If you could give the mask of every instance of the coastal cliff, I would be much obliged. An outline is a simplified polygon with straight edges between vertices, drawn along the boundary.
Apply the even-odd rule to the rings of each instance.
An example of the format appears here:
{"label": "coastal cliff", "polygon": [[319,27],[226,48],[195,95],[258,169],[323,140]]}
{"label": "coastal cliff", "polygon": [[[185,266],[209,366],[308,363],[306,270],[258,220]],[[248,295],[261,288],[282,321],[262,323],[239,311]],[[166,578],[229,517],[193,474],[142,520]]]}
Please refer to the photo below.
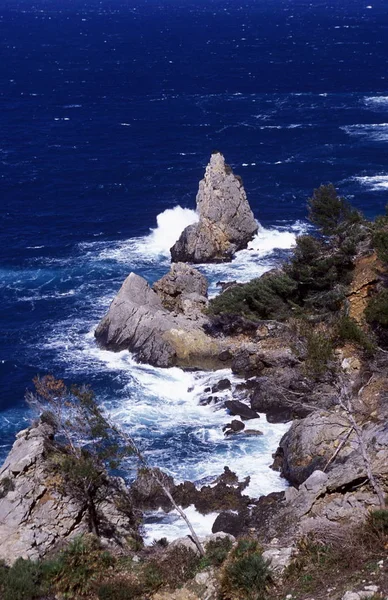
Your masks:
{"label": "coastal cliff", "polygon": [[[217,369],[226,365],[242,379],[237,383],[222,377],[200,400],[211,409],[226,409],[232,418],[223,431],[229,443],[238,444],[241,437],[263,435],[246,424],[264,412],[269,422],[292,422],[273,457],[272,467],[291,485],[284,491],[253,499],[246,494],[249,478],[241,481],[227,466],[220,476],[199,489],[190,481],[177,485],[169,474],[142,468],[129,489],[106,474],[106,492],[98,508],[107,533],[99,536],[97,554],[109,549],[115,566],[94,574],[96,582],[74,598],[135,598],[211,600],[262,598],[276,600],[291,592],[297,597],[306,598],[301,581],[307,569],[312,569],[310,591],[330,600],[360,600],[364,598],[382,598],[388,583],[379,567],[368,571],[371,559],[385,565],[388,540],[388,407],[387,314],[388,216],[369,223],[333,192],[333,186],[321,186],[309,201],[311,219],[319,228],[318,236],[301,236],[287,264],[245,284],[231,284],[218,297],[208,300],[206,277],[189,265],[178,263],[151,288],[143,278],[130,273],[96,331],[97,343],[113,351],[128,349],[141,361],[164,366]],[[62,492],[57,479],[58,450],[51,425],[43,422],[21,433],[0,472],[0,556],[10,565],[20,557],[39,561],[76,536],[91,532],[84,507]],[[198,547],[190,537],[168,545],[162,540],[150,549],[142,548],[135,516],[142,510],[171,510],[171,501],[183,507],[194,505],[202,514],[219,513],[211,528],[215,537],[203,540],[205,558],[198,555]],[[344,573],[339,568],[344,550],[349,557]],[[129,567],[116,558],[121,552],[129,556]],[[335,595],[326,580],[330,572],[335,580]],[[252,576],[248,591],[242,581]]]}

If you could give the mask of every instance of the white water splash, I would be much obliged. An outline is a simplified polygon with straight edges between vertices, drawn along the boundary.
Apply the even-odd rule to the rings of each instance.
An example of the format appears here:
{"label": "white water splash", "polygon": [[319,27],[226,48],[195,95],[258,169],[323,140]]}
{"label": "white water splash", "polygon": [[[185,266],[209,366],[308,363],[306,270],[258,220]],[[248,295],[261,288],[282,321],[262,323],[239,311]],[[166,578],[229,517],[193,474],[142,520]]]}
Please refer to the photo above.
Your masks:
{"label": "white water splash", "polygon": [[358,181],[362,186],[366,187],[372,191],[386,191],[388,188],[388,174],[381,174],[381,175],[358,177],[354,177],[354,180]]}

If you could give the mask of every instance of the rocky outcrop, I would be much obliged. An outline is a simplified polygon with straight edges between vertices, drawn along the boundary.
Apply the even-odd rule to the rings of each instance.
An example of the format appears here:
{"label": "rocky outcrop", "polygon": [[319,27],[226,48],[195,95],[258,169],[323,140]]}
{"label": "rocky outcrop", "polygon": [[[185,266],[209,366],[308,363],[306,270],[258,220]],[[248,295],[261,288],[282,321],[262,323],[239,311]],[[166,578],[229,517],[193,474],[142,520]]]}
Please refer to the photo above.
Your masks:
{"label": "rocky outcrop", "polygon": [[[338,409],[328,412],[316,411],[304,419],[294,422],[280,443],[281,465],[283,474],[296,487],[290,487],[283,493],[270,495],[259,499],[253,512],[249,527],[256,527],[265,542],[276,536],[288,542],[310,532],[330,531],[333,527],[337,532],[359,524],[367,518],[370,510],[380,508],[380,503],[376,490],[369,477],[372,473],[384,497],[388,490],[388,405],[386,401],[386,385],[377,386],[373,379],[361,389],[351,413],[360,424],[363,450],[347,413]],[[369,396],[366,392],[370,384],[373,412],[365,413]],[[377,407],[375,395],[379,395],[380,402]]]}
{"label": "rocky outcrop", "polygon": [[185,229],[178,240],[171,249],[172,262],[187,262],[198,263],[230,261],[236,251],[246,247],[257,231],[258,225],[250,208],[241,179],[235,176],[229,166],[225,164],[224,156],[218,152],[212,154],[210,161],[206,169],[204,178],[200,183],[196,201],[199,221]]}
{"label": "rocky outcrop", "polygon": [[304,419],[293,422],[289,430],[281,440],[277,452],[282,458],[281,473],[292,485],[299,485],[305,481],[315,469],[323,469],[335,451],[338,444],[346,437],[348,444],[342,449],[341,457],[343,458],[353,451],[353,443],[355,443],[355,432],[349,432],[350,428],[349,420],[344,416],[336,412],[329,413],[316,411]]}
{"label": "rocky outcrop", "polygon": [[382,265],[378,259],[375,252],[374,253],[356,259],[354,263],[353,277],[347,297],[349,305],[349,316],[354,319],[357,323],[363,325],[365,321],[364,313],[371,293],[376,287],[381,278]]}
{"label": "rocky outcrop", "polygon": [[206,369],[224,368],[229,358],[222,354],[230,347],[224,341],[211,338],[205,333],[202,327],[205,317],[199,317],[198,312],[193,315],[171,313],[163,305],[160,297],[148,284],[145,279],[131,272],[124,282],[112,303],[107,314],[100,322],[95,332],[96,339],[102,347],[115,351],[127,349],[133,353],[138,361],[161,367],[177,366]]}
{"label": "rocky outcrop", "polygon": [[[19,433],[12,449],[0,470],[0,559],[11,565],[17,558],[39,559],[76,536],[89,531],[89,519],[85,506],[64,492],[60,485],[60,476],[53,468],[50,458],[58,451],[53,443],[54,431],[50,425],[41,423]],[[105,498],[97,503],[96,507],[101,528],[100,532],[103,544],[116,551],[127,547],[128,539],[139,536],[137,531],[136,516],[132,510],[129,496],[122,481],[117,478],[107,478]]]}
{"label": "rocky outcrop", "polygon": [[226,408],[227,408],[231,415],[236,416],[240,416],[244,420],[256,419],[260,417],[258,414],[243,402],[236,400],[228,400],[224,403]]}
{"label": "rocky outcrop", "polygon": [[153,288],[160,298],[164,307],[170,311],[175,311],[192,317],[196,314],[200,317],[203,309],[207,306],[207,299],[208,283],[206,277],[197,270],[190,266],[184,263],[177,263],[172,265],[171,270],[154,284]]}
{"label": "rocky outcrop", "polygon": [[[169,491],[176,503],[184,508],[193,505],[200,514],[206,514],[222,510],[236,510],[244,508],[249,504],[250,498],[242,493],[249,484],[249,477],[242,481],[226,466],[224,472],[210,484],[198,488],[190,480],[179,484],[175,484],[173,478],[158,469],[153,469],[158,478]],[[143,510],[151,509],[156,510],[161,508],[168,512],[173,509],[172,505],[150,470],[142,469],[131,487],[131,493],[134,504]]]}

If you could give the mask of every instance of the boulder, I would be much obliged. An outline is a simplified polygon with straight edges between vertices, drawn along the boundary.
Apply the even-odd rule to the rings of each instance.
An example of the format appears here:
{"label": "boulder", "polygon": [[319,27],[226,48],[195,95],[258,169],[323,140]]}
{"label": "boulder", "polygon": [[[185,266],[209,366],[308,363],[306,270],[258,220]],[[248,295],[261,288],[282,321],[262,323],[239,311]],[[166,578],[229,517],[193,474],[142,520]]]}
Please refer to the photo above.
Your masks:
{"label": "boulder", "polygon": [[242,532],[244,527],[245,520],[243,515],[234,512],[228,511],[223,511],[218,515],[213,524],[212,528],[212,532],[215,534],[219,532],[227,533],[235,537],[239,536]]}
{"label": "boulder", "polygon": [[197,270],[184,263],[180,262],[172,265],[170,271],[160,279],[154,283],[153,289],[158,295],[164,307],[169,310],[179,312],[186,314],[192,314],[197,308],[201,313],[201,309],[207,305],[207,299],[208,283],[206,277]]}
{"label": "boulder", "polygon": [[224,403],[225,406],[233,416],[240,416],[244,420],[254,419],[259,418],[258,414],[248,406],[242,402],[235,400],[229,400]]}
{"label": "boulder", "polygon": [[214,385],[212,387],[210,392],[215,393],[226,390],[231,389],[231,383],[229,379],[226,378],[221,380]]}
{"label": "boulder", "polygon": [[143,509],[155,509],[163,508],[170,511],[172,508],[170,500],[167,497],[161,486],[158,482],[158,480],[171,492],[174,487],[174,481],[172,477],[157,468],[152,469],[140,469],[136,478],[131,487],[131,494],[135,505]]}
{"label": "boulder", "polygon": [[187,227],[182,233],[179,239],[171,249],[172,262],[184,262],[201,263],[230,261],[236,251],[245,248],[258,230],[258,225],[250,208],[241,179],[235,176],[220,152],[216,152],[211,155],[210,161],[206,169],[204,178],[200,183],[196,201],[199,221]]}
{"label": "boulder", "polygon": [[240,431],[244,430],[245,426],[245,424],[238,420],[232,420],[231,422],[227,424],[223,427],[223,431],[225,432],[225,435],[231,435]]}
{"label": "boulder", "polygon": [[[52,426],[40,422],[26,430],[20,432],[9,454],[0,470],[0,559],[10,565],[19,558],[35,560],[42,558],[76,536],[89,532],[89,517],[84,503],[66,493],[60,484],[60,477],[50,459],[53,454],[61,452],[54,444],[54,430]],[[104,492],[96,503],[101,539],[110,550],[119,551],[124,548],[128,549],[127,539],[140,537],[137,528],[138,517],[132,509],[132,503],[123,481],[118,478],[107,477]]]}
{"label": "boulder", "polygon": [[133,353],[138,361],[161,367],[177,366],[202,369],[225,368],[227,361],[222,358],[228,347],[224,341],[210,338],[202,328],[202,323],[197,314],[192,318],[186,315],[170,313],[163,305],[160,297],[148,284],[145,279],[131,272],[124,282],[105,316],[95,330],[96,341],[104,348],[115,351],[127,349]]}
{"label": "boulder", "polygon": [[[317,469],[323,469],[334,453],[338,445],[348,434],[350,427],[348,419],[340,414],[317,411],[299,421],[294,421],[286,434],[281,439],[277,453],[282,458],[281,473],[292,485],[300,485]],[[353,451],[353,444],[355,436],[354,432],[349,435],[348,441],[341,453],[341,458],[345,457]]]}

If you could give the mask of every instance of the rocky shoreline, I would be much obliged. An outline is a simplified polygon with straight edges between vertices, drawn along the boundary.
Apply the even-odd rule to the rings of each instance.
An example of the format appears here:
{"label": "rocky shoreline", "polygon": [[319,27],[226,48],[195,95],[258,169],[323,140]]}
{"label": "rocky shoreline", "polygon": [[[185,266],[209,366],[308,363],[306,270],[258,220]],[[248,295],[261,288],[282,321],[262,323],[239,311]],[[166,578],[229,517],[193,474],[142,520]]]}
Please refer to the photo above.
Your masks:
{"label": "rocky shoreline", "polygon": [[[102,526],[101,544],[116,554],[131,552],[128,540],[141,540],[141,511],[160,508],[171,511],[172,506],[157,481],[162,482],[175,502],[184,508],[193,504],[200,513],[219,512],[212,531],[235,537],[252,536],[258,540],[276,572],[281,573],[291,562],[301,540],[311,535],[337,536],[366,521],[371,511],[385,508],[388,489],[388,364],[382,325],[368,318],[372,299],[385,290],[386,266],[366,225],[352,216],[344,234],[340,200],[336,234],[328,245],[307,236],[299,243],[292,263],[249,284],[226,287],[217,301],[209,301],[207,278],[188,263],[230,260],[234,252],[246,245],[258,229],[240,179],[236,178],[220,153],[213,153],[197,196],[199,221],[185,230],[170,252],[174,261],[170,271],[151,287],[145,279],[131,272],[95,331],[96,343],[111,351],[129,350],[138,361],[160,367],[178,366],[187,369],[215,370],[228,368],[245,380],[237,386],[224,378],[205,392],[200,404],[226,408],[232,418],[223,431],[237,445],[241,436],[262,435],[248,424],[263,412],[271,423],[293,422],[277,448],[272,466],[291,485],[284,491],[255,499],[243,494],[250,480],[241,481],[227,466],[216,480],[198,490],[191,481],[176,485],[171,477],[159,471],[156,479],[144,468],[128,490],[122,480],[106,475],[106,495],[97,508]],[[47,423],[39,422],[19,435],[0,472],[0,559],[11,565],[18,558],[41,559],[73,538],[89,531],[84,507],[58,490],[50,461],[56,432]],[[345,263],[344,246],[352,235],[355,241]],[[200,592],[187,597],[213,599],[218,595]],[[232,389],[232,399],[225,400],[223,391]]]}

